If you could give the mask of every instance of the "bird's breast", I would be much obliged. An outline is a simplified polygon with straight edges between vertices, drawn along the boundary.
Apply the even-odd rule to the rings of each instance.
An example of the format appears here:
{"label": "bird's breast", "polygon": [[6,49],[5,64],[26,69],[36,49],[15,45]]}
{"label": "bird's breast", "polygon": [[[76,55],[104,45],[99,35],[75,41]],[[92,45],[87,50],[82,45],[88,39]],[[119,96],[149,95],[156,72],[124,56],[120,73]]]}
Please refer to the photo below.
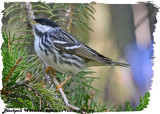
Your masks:
{"label": "bird's breast", "polygon": [[36,52],[38,56],[46,65],[47,66],[49,66],[62,73],[76,73],[80,71],[85,67],[85,63],[83,59],[80,57],[73,54],[71,54],[64,52],[60,52],[54,48],[53,43],[52,46],[47,46],[50,44],[46,43],[45,44],[45,39],[39,38],[36,34],[35,36],[34,47]]}

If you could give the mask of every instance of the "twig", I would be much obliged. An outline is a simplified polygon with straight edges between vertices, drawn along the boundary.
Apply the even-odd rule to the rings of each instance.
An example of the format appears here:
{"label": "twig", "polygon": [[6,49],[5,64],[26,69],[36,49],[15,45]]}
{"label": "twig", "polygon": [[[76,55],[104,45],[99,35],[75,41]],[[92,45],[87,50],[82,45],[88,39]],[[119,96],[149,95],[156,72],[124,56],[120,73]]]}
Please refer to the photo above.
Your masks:
{"label": "twig", "polygon": [[[21,86],[26,86],[29,82],[31,78],[31,74],[29,72],[26,76],[26,79],[23,81],[21,81],[19,82],[7,89],[7,90],[11,91],[10,90],[17,88]],[[7,87],[7,86],[6,85],[6,87]]]}
{"label": "twig", "polygon": [[8,81],[14,70],[15,70],[19,63],[22,59],[22,57],[20,57],[17,61],[13,68],[12,68],[7,76],[5,81],[8,82]]}
{"label": "twig", "polygon": [[68,28],[68,33],[72,32],[71,31],[72,24],[73,14],[73,3],[70,4],[70,7],[69,18],[70,16],[69,21],[67,26]]}
{"label": "twig", "polygon": [[35,18],[34,12],[32,8],[32,6],[30,2],[26,2],[25,4],[27,9],[28,9],[28,16],[32,17],[30,18]]}
{"label": "twig", "polygon": [[41,96],[39,96],[40,104],[40,111],[41,109],[42,100],[41,102]]}
{"label": "twig", "polygon": [[[68,100],[64,92],[63,92],[62,88],[59,88],[59,91],[61,94],[66,106],[69,107],[69,108],[79,112],[84,113],[83,111],[76,107],[68,103]],[[53,74],[53,82],[56,84],[54,85],[59,85],[59,84],[55,76]]]}
{"label": "twig", "polygon": [[[64,101],[65,105],[71,109],[76,111],[79,112],[84,113],[82,114],[86,113],[84,112],[80,109],[79,108],[74,106],[70,104],[69,103],[67,98],[63,90],[62,89],[62,88],[57,89],[59,90],[60,94],[61,94]],[[56,78],[53,72],[52,73],[50,69],[49,73],[51,77],[52,76],[53,77],[53,81],[55,85],[59,85],[59,83]]]}
{"label": "twig", "polygon": [[14,70],[15,70],[19,63],[22,59],[22,57],[20,57],[16,62],[15,64],[10,71],[5,80],[6,81],[6,85],[1,89],[3,90],[0,90],[2,95],[3,94],[11,93],[11,91],[4,91],[4,90],[7,86],[8,85],[8,81]]}
{"label": "twig", "polygon": [[[23,99],[30,100],[28,97],[23,95],[23,96],[18,93],[14,94],[16,93],[11,93],[13,94],[7,94],[4,96],[12,98],[18,98],[19,97]],[[15,102],[15,101],[14,100],[14,102]]]}
{"label": "twig", "polygon": [[3,87],[1,91],[1,94],[4,95],[9,93],[13,93],[12,92],[11,90],[18,87],[22,86],[26,86],[29,81],[27,80],[25,81],[23,81],[16,84],[6,90],[3,89],[7,87],[8,86]]}
{"label": "twig", "polygon": [[22,59],[22,57],[20,57],[16,62],[14,66],[12,68],[7,76],[5,82],[6,80],[6,85],[2,88],[1,93],[1,94],[5,94],[11,91],[5,91],[3,90],[7,87],[8,81],[14,70],[15,70],[19,63]]}
{"label": "twig", "polygon": [[[29,84],[24,86],[26,86],[26,87],[31,89],[35,94],[37,94],[38,97],[39,95],[42,99],[42,95],[35,89],[30,85]],[[52,109],[53,109],[51,105],[47,102],[47,100],[43,98],[46,103],[48,103],[49,107]]]}
{"label": "twig", "polygon": [[8,40],[8,51],[10,48],[11,37],[9,37]]}
{"label": "twig", "polygon": [[91,90],[88,102],[88,108],[90,108],[90,104],[92,99],[94,95],[94,92],[92,91]]}
{"label": "twig", "polygon": [[29,82],[28,80],[24,80],[26,81],[19,82],[11,87],[7,89],[11,90],[18,87],[22,86],[26,86]]}
{"label": "twig", "polygon": [[[31,18],[35,19],[34,10],[32,8],[32,4],[29,2],[27,2],[25,3],[28,15],[27,13],[27,15]],[[32,24],[34,23],[31,22],[27,23],[27,26],[32,26]]]}

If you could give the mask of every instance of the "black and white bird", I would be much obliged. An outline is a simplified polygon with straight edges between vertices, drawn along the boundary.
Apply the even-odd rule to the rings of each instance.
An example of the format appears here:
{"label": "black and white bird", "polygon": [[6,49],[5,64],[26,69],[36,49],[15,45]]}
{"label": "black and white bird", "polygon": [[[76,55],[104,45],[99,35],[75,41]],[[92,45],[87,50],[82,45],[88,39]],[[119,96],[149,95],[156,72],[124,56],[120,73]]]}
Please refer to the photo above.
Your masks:
{"label": "black and white bird", "polygon": [[97,66],[106,66],[104,65],[113,66],[121,66],[125,67],[129,65],[125,63],[116,62],[111,59],[104,56],[100,54],[96,51],[89,47],[81,43],[72,36],[72,35],[65,31],[58,25],[52,21],[45,18],[40,18],[34,19],[28,18],[32,23],[33,21],[33,30],[35,39],[34,44],[35,51],[42,61],[44,61],[47,66],[52,68],[62,73],[66,73],[70,74],[70,73],[74,74],[77,73],[82,70],[86,67]]}

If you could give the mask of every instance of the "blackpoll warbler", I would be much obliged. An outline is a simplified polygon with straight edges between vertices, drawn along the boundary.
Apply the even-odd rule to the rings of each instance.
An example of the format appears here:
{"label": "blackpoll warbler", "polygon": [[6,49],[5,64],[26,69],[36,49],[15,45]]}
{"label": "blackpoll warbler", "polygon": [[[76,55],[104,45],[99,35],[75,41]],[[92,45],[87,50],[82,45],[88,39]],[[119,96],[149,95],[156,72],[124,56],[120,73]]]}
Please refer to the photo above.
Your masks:
{"label": "blackpoll warbler", "polygon": [[57,24],[52,21],[45,18],[41,18],[35,19],[28,18],[32,23],[33,21],[33,30],[35,38],[34,45],[35,51],[42,61],[44,61],[47,66],[52,68],[62,73],[73,74],[77,73],[82,70],[86,67],[97,66],[106,66],[104,65],[113,66],[121,66],[125,67],[130,65],[127,64],[113,61],[113,60],[102,55],[97,52],[89,47],[83,44],[76,40],[73,36],[62,29]]}

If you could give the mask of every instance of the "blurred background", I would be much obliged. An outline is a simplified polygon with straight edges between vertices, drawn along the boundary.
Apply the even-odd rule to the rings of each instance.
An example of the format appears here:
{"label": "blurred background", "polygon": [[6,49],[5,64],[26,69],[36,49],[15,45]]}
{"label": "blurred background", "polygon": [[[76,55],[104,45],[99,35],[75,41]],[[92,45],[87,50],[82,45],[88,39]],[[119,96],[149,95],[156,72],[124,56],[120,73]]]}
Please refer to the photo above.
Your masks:
{"label": "blurred background", "polygon": [[153,39],[154,25],[156,22],[156,12],[157,10],[152,4],[140,3],[138,4],[126,5],[117,5],[119,4],[114,5],[96,4],[95,8],[96,12],[94,16],[96,21],[90,21],[89,23],[91,27],[95,31],[89,33],[89,38],[88,45],[95,49],[106,56],[112,58],[117,61],[124,61],[130,64],[130,68],[116,67],[101,67],[91,68],[97,73],[93,74],[96,76],[100,76],[100,79],[94,82],[94,86],[105,92],[100,94],[101,102],[107,102],[107,100],[111,100],[116,104],[120,104],[124,106],[124,102],[128,100],[133,107],[139,104],[140,95],[143,96],[147,91],[151,89],[152,78],[153,76],[152,68],[153,62],[152,64],[153,50]]}
{"label": "blurred background", "polygon": [[[125,101],[130,101],[131,105],[134,106],[138,105],[140,96],[144,96],[147,91],[151,89],[152,80],[153,74],[152,70],[153,62],[152,64],[153,52],[153,33],[155,28],[154,24],[156,24],[156,15],[157,9],[153,5],[149,3],[127,4],[101,4],[97,3],[93,5],[95,12],[92,16],[96,19],[94,20],[87,19],[88,26],[93,29],[93,32],[86,29],[83,31],[73,26],[71,30],[71,34],[77,33],[81,37],[77,37],[78,40],[94,49],[107,57],[111,58],[116,61],[129,63],[130,67],[126,68],[120,67],[112,67],[108,66],[104,67],[105,66],[99,67],[93,67],[86,69],[96,72],[88,76],[100,77],[93,82],[93,86],[102,91],[98,93],[92,92],[99,95],[98,100],[103,104],[109,101],[115,104],[124,106]],[[14,33],[15,29],[13,25],[20,20],[15,20],[8,24],[8,20],[14,16],[14,13],[2,18],[3,28],[11,29],[11,34]],[[43,13],[44,14],[37,14],[36,17],[47,18],[47,14]],[[6,9],[14,3],[5,3],[5,9]]]}

